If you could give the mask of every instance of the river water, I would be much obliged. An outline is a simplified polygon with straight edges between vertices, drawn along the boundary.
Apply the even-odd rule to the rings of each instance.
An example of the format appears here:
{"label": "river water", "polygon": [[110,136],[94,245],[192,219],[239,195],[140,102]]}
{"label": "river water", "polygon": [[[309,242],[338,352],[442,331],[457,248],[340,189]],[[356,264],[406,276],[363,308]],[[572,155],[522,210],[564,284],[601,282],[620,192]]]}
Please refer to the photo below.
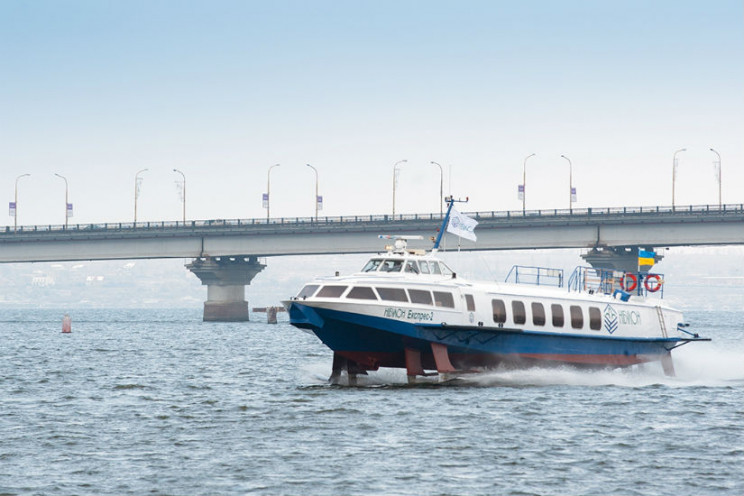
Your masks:
{"label": "river water", "polygon": [[744,495],[744,312],[687,312],[687,319],[699,333],[714,338],[712,343],[694,343],[675,351],[676,378],[666,378],[656,364],[633,370],[577,371],[569,368],[552,370],[496,371],[444,384],[407,385],[404,371],[383,370],[362,379],[358,387],[328,386],[332,354],[314,337],[283,323],[202,323],[200,310],[99,310],[72,311],[72,334],[61,334],[62,311],[0,310],[0,495],[219,495],[223,494],[292,495],[565,495]]}

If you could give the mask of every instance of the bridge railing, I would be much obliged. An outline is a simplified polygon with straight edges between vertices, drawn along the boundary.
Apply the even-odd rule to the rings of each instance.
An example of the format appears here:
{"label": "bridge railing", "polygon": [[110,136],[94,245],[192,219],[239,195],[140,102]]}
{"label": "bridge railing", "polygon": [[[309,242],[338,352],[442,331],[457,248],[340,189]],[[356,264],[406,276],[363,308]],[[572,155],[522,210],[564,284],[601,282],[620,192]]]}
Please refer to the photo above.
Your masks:
{"label": "bridge railing", "polygon": [[[233,227],[292,225],[299,226],[325,225],[347,223],[382,223],[404,221],[442,221],[438,212],[425,214],[399,214],[394,216],[386,214],[313,217],[296,217],[237,219],[220,219],[181,221],[94,223],[88,224],[60,225],[37,225],[0,228],[0,236],[8,234],[81,232],[159,230],[174,229],[179,230],[202,229]],[[716,214],[744,214],[744,203],[720,205],[660,206],[618,207],[557,209],[464,212],[468,215],[479,220],[500,219],[543,218],[547,219],[565,217],[569,218],[638,215],[673,214],[677,215]]]}

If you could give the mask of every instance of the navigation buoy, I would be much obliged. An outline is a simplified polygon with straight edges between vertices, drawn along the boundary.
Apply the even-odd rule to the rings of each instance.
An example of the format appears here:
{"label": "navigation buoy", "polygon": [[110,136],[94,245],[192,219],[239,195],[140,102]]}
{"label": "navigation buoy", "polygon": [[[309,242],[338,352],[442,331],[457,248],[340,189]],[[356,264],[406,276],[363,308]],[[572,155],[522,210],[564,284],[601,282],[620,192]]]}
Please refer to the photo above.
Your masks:
{"label": "navigation buoy", "polygon": [[71,333],[71,317],[67,314],[65,314],[62,321],[62,333]]}

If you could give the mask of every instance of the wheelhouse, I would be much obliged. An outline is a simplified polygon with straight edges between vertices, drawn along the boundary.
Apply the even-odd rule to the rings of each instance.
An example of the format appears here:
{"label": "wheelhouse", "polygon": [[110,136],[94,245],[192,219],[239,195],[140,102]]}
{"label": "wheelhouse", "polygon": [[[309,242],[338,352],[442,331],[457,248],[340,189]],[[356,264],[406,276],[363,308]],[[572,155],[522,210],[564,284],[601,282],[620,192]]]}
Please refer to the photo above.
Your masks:
{"label": "wheelhouse", "polygon": [[376,273],[401,273],[419,275],[430,275],[451,277],[454,273],[445,263],[439,260],[419,257],[392,257],[383,256],[370,259],[360,271],[365,274]]}

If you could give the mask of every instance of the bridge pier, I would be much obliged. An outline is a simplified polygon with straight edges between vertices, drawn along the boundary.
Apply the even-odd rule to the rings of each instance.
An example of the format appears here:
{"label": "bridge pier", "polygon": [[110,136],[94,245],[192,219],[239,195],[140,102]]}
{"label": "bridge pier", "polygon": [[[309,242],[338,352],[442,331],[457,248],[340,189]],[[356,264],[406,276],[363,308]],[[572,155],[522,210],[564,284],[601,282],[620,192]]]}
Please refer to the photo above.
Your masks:
{"label": "bridge pier", "polygon": [[203,285],[207,285],[208,297],[204,304],[203,321],[232,322],[249,320],[248,303],[245,299],[245,288],[258,273],[264,269],[265,265],[258,262],[257,257],[247,256],[238,256],[234,257],[207,257],[195,259],[185,266],[200,279]]}
{"label": "bridge pier", "polygon": [[[639,272],[638,267],[638,248],[649,251],[654,251],[654,247],[625,246],[619,247],[595,247],[585,254],[580,256],[595,269],[606,269],[634,273]],[[663,255],[656,254],[655,259],[657,264],[663,257]],[[642,272],[647,272],[647,269]]]}

